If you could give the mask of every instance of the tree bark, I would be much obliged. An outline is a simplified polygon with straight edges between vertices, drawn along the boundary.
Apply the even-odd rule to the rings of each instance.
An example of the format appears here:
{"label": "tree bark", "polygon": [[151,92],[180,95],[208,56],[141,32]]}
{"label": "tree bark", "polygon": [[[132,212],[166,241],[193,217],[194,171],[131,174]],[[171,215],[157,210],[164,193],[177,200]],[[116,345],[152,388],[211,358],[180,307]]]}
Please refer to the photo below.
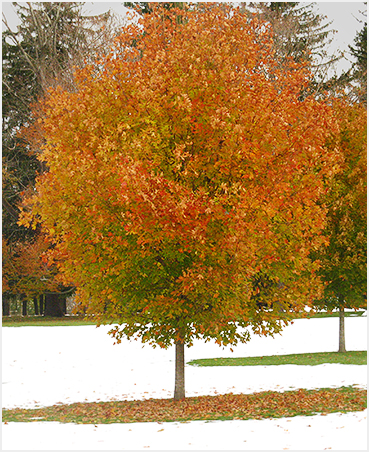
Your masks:
{"label": "tree bark", "polygon": [[23,297],[22,302],[22,316],[27,316],[27,299],[24,299]]}
{"label": "tree bark", "polygon": [[37,297],[35,297],[33,301],[34,303],[34,307],[35,315],[39,315],[38,302]]}
{"label": "tree bark", "polygon": [[180,400],[185,398],[185,380],[184,357],[184,340],[178,340],[175,344],[175,381],[174,400]]}
{"label": "tree bark", "polygon": [[49,317],[63,317],[64,315],[64,304],[59,293],[48,293],[46,294],[45,295],[45,299],[44,316]]}
{"label": "tree bark", "polygon": [[339,310],[339,352],[346,352],[345,343],[345,330],[344,325],[345,315],[344,308],[340,303]]}
{"label": "tree bark", "polygon": [[64,295],[62,299],[62,308],[64,316],[66,315],[67,311],[67,305],[66,298],[68,298]]}
{"label": "tree bark", "polygon": [[8,297],[4,296],[3,295],[2,304],[2,316],[10,316],[10,301]]}
{"label": "tree bark", "polygon": [[44,295],[42,295],[44,294],[40,295],[39,301],[39,305],[40,309],[39,308],[40,315],[43,315],[44,313]]}

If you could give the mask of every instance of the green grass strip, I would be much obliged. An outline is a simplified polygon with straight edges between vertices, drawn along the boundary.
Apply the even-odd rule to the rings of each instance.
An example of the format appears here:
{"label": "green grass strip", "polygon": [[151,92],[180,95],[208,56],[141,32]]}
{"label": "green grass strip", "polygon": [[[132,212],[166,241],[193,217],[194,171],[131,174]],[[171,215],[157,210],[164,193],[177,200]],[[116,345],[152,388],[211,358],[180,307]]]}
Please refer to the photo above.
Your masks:
{"label": "green grass strip", "polygon": [[32,316],[27,317],[18,316],[10,317],[2,317],[2,327],[11,327],[34,326],[75,326],[96,325],[96,323],[82,316],[76,316],[54,317]]}
{"label": "green grass strip", "polygon": [[[2,327],[9,327],[32,326],[71,326],[94,325],[97,323],[81,316],[50,317],[36,316],[24,316],[17,315],[15,316],[2,316]],[[333,312],[329,313],[325,312],[319,312],[312,314],[304,313],[304,314],[295,318],[330,318],[339,316],[339,312]],[[345,312],[345,317],[358,317],[363,315],[366,311],[364,310],[359,310],[355,312]]]}
{"label": "green grass strip", "polygon": [[270,391],[252,394],[231,394],[212,396],[189,397],[179,401],[171,399],[156,399],[129,401],[89,403],[78,403],[66,405],[58,405],[36,409],[14,409],[2,411],[3,422],[22,422],[55,421],[65,423],[99,424],[112,423],[157,422],[182,422],[200,420],[207,420],[258,419],[303,416],[340,412],[363,411],[367,405],[367,395],[366,390],[350,387],[309,390],[301,389],[293,391],[281,392]]}
{"label": "green grass strip", "polygon": [[[305,317],[307,318],[326,318],[339,317],[339,312],[334,311],[336,312],[316,312],[310,315],[309,314]],[[345,317],[359,317],[363,316],[366,311],[367,310],[358,310],[356,311],[345,311]]]}
{"label": "green grass strip", "polygon": [[307,365],[311,366],[329,363],[357,365],[367,365],[367,351],[348,351],[343,353],[335,352],[312,353],[268,356],[229,358],[196,359],[188,362],[187,364],[195,366],[259,366],[282,365],[292,364],[293,365]]}

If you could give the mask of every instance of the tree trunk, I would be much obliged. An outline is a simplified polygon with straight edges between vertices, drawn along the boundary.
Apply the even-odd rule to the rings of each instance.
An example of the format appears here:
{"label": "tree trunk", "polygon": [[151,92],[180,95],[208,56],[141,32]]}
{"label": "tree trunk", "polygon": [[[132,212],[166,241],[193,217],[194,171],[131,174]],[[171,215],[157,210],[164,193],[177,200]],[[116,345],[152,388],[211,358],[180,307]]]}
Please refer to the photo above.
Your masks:
{"label": "tree trunk", "polygon": [[180,400],[185,398],[185,380],[184,357],[184,344],[183,340],[178,340],[175,344],[175,383],[174,400]]}
{"label": "tree trunk", "polygon": [[4,296],[3,295],[2,304],[2,316],[10,316],[10,299],[8,297]]}
{"label": "tree trunk", "polygon": [[34,303],[34,307],[35,315],[39,315],[38,302],[37,297],[35,297],[33,301]]}
{"label": "tree trunk", "polygon": [[64,315],[64,311],[63,306],[64,308],[63,298],[62,300],[59,293],[48,293],[46,294],[45,295],[45,301],[44,316],[49,317],[63,317]]}
{"label": "tree trunk", "polygon": [[22,316],[27,316],[27,301],[28,303],[27,299],[22,299]]}
{"label": "tree trunk", "polygon": [[40,315],[43,315],[44,313],[44,294],[42,294],[41,296],[40,294],[39,303],[39,309],[40,307],[39,311]]}
{"label": "tree trunk", "polygon": [[68,298],[64,295],[62,299],[62,308],[64,316],[66,315],[67,311],[67,304],[66,299]]}
{"label": "tree trunk", "polygon": [[339,312],[339,352],[346,352],[345,343],[345,330],[344,326],[345,314],[344,308],[340,303]]}

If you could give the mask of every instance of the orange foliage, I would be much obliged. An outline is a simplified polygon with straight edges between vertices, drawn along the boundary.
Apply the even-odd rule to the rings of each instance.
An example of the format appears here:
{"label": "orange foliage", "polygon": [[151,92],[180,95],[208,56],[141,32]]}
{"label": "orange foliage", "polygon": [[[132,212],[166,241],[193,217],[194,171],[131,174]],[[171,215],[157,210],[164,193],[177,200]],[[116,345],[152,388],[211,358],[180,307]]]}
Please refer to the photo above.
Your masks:
{"label": "orange foliage", "polygon": [[[288,70],[282,70],[277,60],[268,26],[255,19],[249,20],[228,5],[204,4],[202,9],[165,11],[159,5],[138,23],[126,26],[109,55],[76,74],[77,89],[72,93],[61,89],[51,90],[43,105],[39,123],[46,143],[41,156],[50,171],[38,178],[37,194],[25,201],[23,223],[30,225],[37,217],[54,242],[54,258],[60,260],[60,269],[78,288],[81,305],[102,322],[117,321],[123,325],[113,330],[115,337],[139,335],[142,340],[168,347],[179,335],[190,345],[194,337],[214,338],[220,345],[249,340],[248,331],[236,328],[250,326],[259,334],[274,334],[282,329],[280,307],[299,311],[321,294],[322,288],[316,275],[318,264],[310,260],[309,253],[327,240],[320,234],[325,225],[325,209],[317,203],[334,173],[339,156],[334,148],[326,149],[325,142],[336,124],[329,106],[312,98],[300,98],[301,89],[309,83],[308,67],[291,62]],[[267,291],[255,286],[254,280],[264,274],[271,283]],[[262,300],[272,309],[260,308]]]}
{"label": "orange foliage", "polygon": [[49,244],[45,237],[41,234],[37,236],[34,242],[20,242],[8,244],[4,238],[2,241],[3,263],[2,282],[2,288],[3,292],[9,292],[15,294],[23,294],[26,298],[30,299],[47,291],[58,291],[58,283],[56,277],[56,269],[49,266],[46,259],[46,254]]}

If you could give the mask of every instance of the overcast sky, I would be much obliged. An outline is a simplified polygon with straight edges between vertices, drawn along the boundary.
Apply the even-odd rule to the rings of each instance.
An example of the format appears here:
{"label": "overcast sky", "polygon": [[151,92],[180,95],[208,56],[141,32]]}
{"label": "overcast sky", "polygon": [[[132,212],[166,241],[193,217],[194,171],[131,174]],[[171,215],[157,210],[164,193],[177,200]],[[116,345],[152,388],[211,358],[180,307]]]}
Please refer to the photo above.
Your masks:
{"label": "overcast sky", "polygon": [[[359,11],[366,11],[366,5],[362,2],[316,2],[316,10],[327,17],[327,22],[333,21],[330,28],[337,30],[332,47],[332,51],[339,50],[345,52],[348,57],[348,45],[352,45],[356,34],[363,27],[363,23],[359,23],[365,18]],[[111,9],[119,14],[124,14],[125,10],[122,2],[86,2],[84,8],[86,13],[97,14],[104,12]],[[12,28],[15,28],[17,24],[17,18],[12,7],[11,2],[2,2],[2,10]],[[343,70],[348,70],[352,63],[342,60],[337,67],[339,73]]]}

